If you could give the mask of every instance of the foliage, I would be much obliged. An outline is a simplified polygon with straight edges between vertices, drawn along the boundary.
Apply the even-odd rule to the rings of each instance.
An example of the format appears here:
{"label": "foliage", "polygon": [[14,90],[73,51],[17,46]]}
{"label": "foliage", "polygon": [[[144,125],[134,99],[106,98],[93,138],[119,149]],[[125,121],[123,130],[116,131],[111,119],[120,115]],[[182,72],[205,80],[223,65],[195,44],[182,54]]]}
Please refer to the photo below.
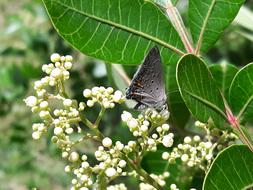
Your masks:
{"label": "foliage", "polygon": [[[241,189],[253,184],[250,166],[253,148],[252,137],[252,63],[252,43],[246,40],[252,40],[252,29],[249,23],[251,4],[242,0],[224,1],[215,0],[205,1],[190,0],[188,7],[180,4],[184,1],[148,0],[108,0],[78,1],[43,0],[45,8],[57,32],[73,47],[86,55],[106,61],[105,68],[103,62],[84,57],[75,52],[58,37],[48,21],[40,2],[17,4],[25,10],[18,14],[6,12],[6,30],[1,30],[1,41],[0,45],[1,59],[0,84],[1,118],[5,127],[0,127],[4,134],[0,142],[1,150],[7,163],[1,164],[0,168],[4,175],[0,179],[3,188],[8,189],[19,178],[18,187],[35,187],[51,189],[65,189],[70,186],[71,179],[86,179],[78,174],[82,171],[75,172],[74,168],[87,165],[85,156],[81,159],[81,155],[87,155],[90,168],[93,172],[90,177],[99,189],[125,189],[125,185],[130,189],[136,189],[138,184],[141,189],[151,188],[162,189],[201,189],[203,184],[203,189],[226,189],[228,183],[224,183],[224,178],[234,182],[228,188]],[[70,142],[75,142],[80,137],[78,133],[78,125],[85,136],[90,129],[92,140],[80,139],[84,146],[73,146],[73,150],[65,149],[61,141],[63,137],[60,128],[53,122],[45,128],[38,125],[34,127],[33,138],[38,139],[47,131],[46,140],[31,142],[29,138],[31,133],[31,123],[50,123],[41,112],[47,107],[45,102],[37,104],[39,116],[32,121],[30,116],[21,101],[27,94],[31,94],[31,80],[43,77],[39,70],[40,64],[48,62],[48,54],[54,52],[74,55],[75,61],[70,81],[65,84],[65,91],[53,91],[66,99],[73,100],[69,108],[70,101],[65,100],[66,110],[80,102],[84,102],[90,109],[80,110],[80,117],[73,130],[64,128],[63,134],[71,136]],[[90,89],[94,86],[112,86],[123,91],[130,81],[127,75],[132,75],[134,70],[126,65],[137,65],[155,44],[160,50],[163,64],[170,115],[169,121],[170,127],[168,134],[166,119],[157,124],[147,112],[144,121],[137,113],[123,105],[114,107],[102,117],[101,110],[115,102],[107,103],[97,101],[101,107],[94,105],[96,98],[87,96],[88,100],[84,100],[82,93],[84,88]],[[96,165],[105,162],[95,155],[95,150],[106,156],[115,156],[116,160],[103,170],[96,171]],[[47,103],[55,110],[60,104],[61,99]],[[126,147],[124,152],[116,150],[117,145],[116,141],[120,141]],[[121,167],[124,172],[116,167],[122,159],[126,162],[126,167]],[[70,176],[62,172],[64,165],[69,165],[64,170],[74,172]],[[88,121],[98,121],[96,131]],[[229,145],[241,143],[234,134],[247,146],[238,145],[227,148]],[[12,175],[11,185],[4,183]],[[28,105],[35,99],[31,98],[26,101]],[[51,137],[60,151],[50,141]],[[237,13],[243,4],[243,8],[237,17]],[[150,122],[152,126],[144,124],[146,120]],[[57,159],[61,154],[65,161]],[[72,180],[73,186],[80,183]],[[230,24],[236,16],[236,23]],[[52,184],[46,182],[50,177]],[[88,183],[83,186],[92,187]],[[223,174],[216,172],[223,170]],[[30,177],[31,170],[34,177]],[[185,20],[188,25],[184,25]],[[44,166],[39,165],[43,162]]]}

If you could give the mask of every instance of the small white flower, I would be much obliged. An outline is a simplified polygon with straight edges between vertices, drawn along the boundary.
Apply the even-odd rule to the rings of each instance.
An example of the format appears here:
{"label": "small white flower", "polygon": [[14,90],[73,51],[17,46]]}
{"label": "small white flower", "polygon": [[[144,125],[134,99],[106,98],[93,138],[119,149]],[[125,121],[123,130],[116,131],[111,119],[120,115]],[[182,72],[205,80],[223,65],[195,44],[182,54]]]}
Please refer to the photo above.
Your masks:
{"label": "small white flower", "polygon": [[184,143],[188,144],[191,143],[192,140],[191,137],[188,136],[184,138]]}
{"label": "small white flower", "polygon": [[37,131],[36,131],[32,133],[32,137],[35,141],[36,140],[40,139],[41,135],[41,133]]}
{"label": "small white flower", "polygon": [[137,128],[138,127],[138,123],[136,119],[132,118],[127,122],[127,124],[129,127],[129,128],[133,130]]}
{"label": "small white flower", "polygon": [[62,76],[62,72],[61,69],[57,68],[54,68],[51,73],[51,76],[57,79],[61,77]]}
{"label": "small white flower", "polygon": [[42,101],[40,104],[40,108],[44,109],[48,107],[48,102],[46,101]]}
{"label": "small white flower", "polygon": [[212,153],[210,153],[206,155],[205,158],[205,159],[209,161],[210,160],[211,160],[213,156]]}
{"label": "small white flower", "polygon": [[106,170],[105,172],[106,176],[110,177],[114,177],[117,173],[115,169],[111,167],[107,169]]}
{"label": "small white flower", "polygon": [[205,147],[206,149],[210,149],[212,147],[212,143],[210,142],[205,142]]}
{"label": "small white flower", "polygon": [[167,160],[168,160],[169,156],[170,156],[168,152],[163,152],[162,157],[162,159]]}
{"label": "small white flower", "polygon": [[86,89],[83,91],[83,95],[86,99],[87,98],[91,97],[92,93],[91,95],[91,90],[90,89]]}
{"label": "small white flower", "polygon": [[63,101],[63,105],[67,107],[70,107],[72,104],[72,100],[70,99],[66,99]]}
{"label": "small white flower", "polygon": [[174,141],[173,142],[173,138],[169,135],[165,135],[162,140],[162,144],[166,147],[171,147],[172,146]]}
{"label": "small white flower", "polygon": [[170,186],[171,190],[176,190],[177,188],[178,187],[174,184],[171,184]]}
{"label": "small white flower", "polygon": [[157,127],[156,131],[159,133],[163,132],[162,131],[162,128],[161,127]]}
{"label": "small white flower", "polygon": [[37,98],[34,96],[30,96],[28,97],[24,100],[27,106],[32,107],[36,106],[37,102]]}
{"label": "small white flower", "polygon": [[108,148],[112,146],[112,140],[109,138],[107,137],[103,139],[102,142],[103,146]]}
{"label": "small white flower", "polygon": [[71,162],[75,162],[79,160],[79,154],[76,152],[72,152],[70,155],[69,159]]}
{"label": "small white flower", "polygon": [[78,190],[90,190],[86,187],[82,187]]}
{"label": "small white flower", "polygon": [[54,129],[54,133],[55,135],[59,135],[63,133],[63,129],[60,127],[55,127]]}
{"label": "small white flower", "polygon": [[70,127],[68,128],[64,131],[68,134],[72,134],[74,130],[72,130],[74,129]]}
{"label": "small white flower", "polygon": [[81,166],[83,167],[81,168],[87,169],[89,167],[89,163],[85,161],[86,162],[82,162]]}
{"label": "small white flower", "polygon": [[55,62],[60,61],[60,57],[61,58],[59,54],[57,53],[53,53],[50,58],[52,62]]}
{"label": "small white flower", "polygon": [[123,95],[121,91],[117,90],[117,92],[116,90],[113,96],[113,101],[115,102],[119,102],[121,100],[122,96]]}
{"label": "small white flower", "polygon": [[122,121],[125,122],[130,121],[128,120],[132,119],[132,117],[131,113],[124,111],[122,115],[121,116]]}
{"label": "small white flower", "polygon": [[64,158],[68,157],[69,153],[68,155],[68,152],[64,151],[63,153],[62,151],[62,158]]}
{"label": "small white flower", "polygon": [[120,166],[118,167],[124,168],[126,165],[126,161],[124,160],[120,160],[118,165]]}
{"label": "small white flower", "polygon": [[66,56],[61,56],[60,59],[60,61],[64,62],[66,58],[64,57]]}
{"label": "small white flower", "polygon": [[149,145],[154,145],[155,143],[155,141],[153,139],[149,138],[147,142]]}
{"label": "small white flower", "polygon": [[112,91],[114,91],[112,87],[109,87],[105,90],[110,94],[114,92]]}
{"label": "small white flower", "polygon": [[89,107],[93,107],[94,105],[94,101],[90,100],[87,101],[87,106]]}
{"label": "small white flower", "polygon": [[193,137],[193,139],[195,142],[199,142],[200,140],[200,136],[196,135]]}
{"label": "small white flower", "polygon": [[68,70],[72,68],[72,63],[68,61],[64,63],[64,67]]}
{"label": "small white flower", "polygon": [[188,161],[189,157],[187,154],[183,154],[181,157],[181,160],[184,162]]}
{"label": "small white flower", "polygon": [[147,132],[148,130],[148,126],[145,125],[141,125],[141,131],[143,132]]}
{"label": "small white flower", "polygon": [[65,165],[64,171],[68,173],[69,172],[71,171],[71,168],[68,164],[66,167]]}
{"label": "small white flower", "polygon": [[168,124],[164,124],[163,123],[162,128],[164,131],[168,131],[170,127]]}
{"label": "small white flower", "polygon": [[81,181],[86,182],[88,181],[88,176],[84,174],[84,175],[81,176]]}

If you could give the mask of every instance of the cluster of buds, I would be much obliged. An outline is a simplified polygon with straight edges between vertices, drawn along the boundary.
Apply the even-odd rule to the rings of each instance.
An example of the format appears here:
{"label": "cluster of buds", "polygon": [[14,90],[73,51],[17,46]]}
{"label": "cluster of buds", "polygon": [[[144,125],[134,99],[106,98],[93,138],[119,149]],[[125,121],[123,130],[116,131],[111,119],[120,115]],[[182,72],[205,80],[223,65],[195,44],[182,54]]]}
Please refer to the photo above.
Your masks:
{"label": "cluster of buds", "polygon": [[107,190],[127,190],[127,187],[122,183],[120,184],[112,185],[108,187],[107,186]]}
{"label": "cluster of buds", "polygon": [[153,152],[157,150],[157,145],[162,143],[165,147],[171,147],[173,144],[173,140],[174,134],[172,133],[168,133],[168,132],[170,128],[168,124],[164,123],[168,118],[168,113],[164,115],[159,114],[156,110],[154,110],[148,109],[144,114],[140,114],[137,119],[132,116],[131,113],[124,111],[122,115],[121,114],[122,121],[126,123],[130,131],[133,135],[134,136],[138,138],[138,142],[142,148],[144,150],[149,151],[153,151]]}
{"label": "cluster of buds", "polygon": [[[170,176],[169,172],[164,172],[163,174],[159,175],[154,174],[150,174],[150,178],[151,176],[160,186],[164,186],[166,185],[166,181],[165,180]],[[149,184],[142,182],[139,185],[139,189],[142,190],[156,190],[156,188],[155,188]]]}
{"label": "cluster of buds", "polygon": [[[195,166],[199,167],[204,170],[206,170],[206,166],[210,164],[212,159],[213,159],[213,151],[217,144],[209,141],[205,142],[202,142],[200,136],[197,136],[197,135],[192,138],[188,136],[184,138],[184,142],[182,144],[178,144],[178,146],[174,148],[173,148],[172,152],[168,153],[169,152],[165,152],[161,155],[164,160],[168,160],[170,163],[174,163],[177,158],[181,158],[182,162],[189,167],[193,167]],[[205,163],[207,162],[208,164]]]}
{"label": "cluster of buds", "polygon": [[89,107],[93,107],[96,102],[97,102],[105,108],[113,108],[115,105],[115,103],[122,103],[125,101],[125,97],[123,96],[122,92],[118,90],[114,92],[113,88],[111,87],[106,88],[104,87],[94,87],[90,90],[91,89],[85,89],[83,92],[83,96],[86,98],[88,98],[87,102],[87,106]]}

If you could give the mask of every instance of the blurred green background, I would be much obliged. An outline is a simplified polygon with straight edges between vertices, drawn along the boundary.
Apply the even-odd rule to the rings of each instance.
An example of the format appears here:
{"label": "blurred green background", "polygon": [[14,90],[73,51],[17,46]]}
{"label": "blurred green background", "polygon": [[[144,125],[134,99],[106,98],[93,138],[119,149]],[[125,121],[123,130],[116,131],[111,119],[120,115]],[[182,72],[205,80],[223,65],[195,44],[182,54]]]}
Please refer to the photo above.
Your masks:
{"label": "blurred green background", "polygon": [[[52,26],[41,1],[32,0],[1,0],[0,3],[0,160],[0,190],[23,190],[38,187],[41,189],[68,189],[72,177],[64,173],[65,164],[61,159],[61,155],[55,146],[50,143],[50,137],[45,137],[38,141],[32,140],[31,135],[32,131],[31,126],[38,118],[32,116],[30,110],[24,105],[23,100],[25,97],[33,93],[32,85],[34,81],[42,77],[41,66],[44,63],[48,63],[50,55],[55,52],[62,54],[71,54],[74,58],[74,67],[71,74],[71,80],[68,84],[68,90],[73,98],[82,100],[82,92],[84,88],[89,88],[95,86],[114,86],[111,77],[107,77],[106,71],[106,67],[103,62],[86,57],[74,50],[60,38]],[[249,10],[253,8],[253,1],[247,1],[243,10],[232,25],[227,29],[225,33],[215,46],[209,52],[206,56],[210,63],[217,63],[226,62],[241,66],[253,61],[253,13]],[[118,127],[122,108],[118,107],[108,113],[102,123],[104,133],[115,138],[122,136],[127,129]],[[186,4],[181,4],[182,11],[186,11]],[[136,68],[130,68],[130,77]],[[95,114],[87,113],[92,118]]]}

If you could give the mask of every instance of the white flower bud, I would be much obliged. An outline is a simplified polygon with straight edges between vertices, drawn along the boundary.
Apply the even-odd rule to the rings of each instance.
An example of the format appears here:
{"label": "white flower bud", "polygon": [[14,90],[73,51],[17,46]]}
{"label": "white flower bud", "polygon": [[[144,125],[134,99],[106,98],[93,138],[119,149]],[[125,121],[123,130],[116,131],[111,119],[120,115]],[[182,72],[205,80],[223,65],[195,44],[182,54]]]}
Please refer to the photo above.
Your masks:
{"label": "white flower bud", "polygon": [[209,161],[210,160],[211,160],[213,156],[212,153],[210,153],[206,155],[205,158],[205,159]]}
{"label": "white flower bud", "polygon": [[69,107],[72,105],[72,100],[70,99],[64,99],[63,104],[64,106]]}
{"label": "white flower bud", "polygon": [[153,139],[149,138],[147,142],[149,145],[154,145],[155,143],[155,141]]}
{"label": "white flower bud", "polygon": [[119,102],[121,99],[123,95],[121,91],[117,90],[117,92],[116,90],[113,96],[113,101],[115,102]]}
{"label": "white flower bud", "polygon": [[69,127],[71,128],[68,128],[64,131],[68,134],[72,134],[74,130],[72,129],[74,128]]}
{"label": "white flower bud", "polygon": [[89,107],[93,107],[94,105],[94,101],[90,100],[87,101],[87,106]]}
{"label": "white flower bud", "polygon": [[122,149],[123,151],[124,146],[121,142],[117,141],[116,144],[116,148],[121,151]]}
{"label": "white flower bud", "polygon": [[46,101],[42,101],[40,104],[40,108],[44,109],[48,107],[48,102]]}
{"label": "white flower bud", "polygon": [[188,144],[191,143],[192,140],[191,137],[188,136],[184,138],[184,143]]}
{"label": "white flower bud", "polygon": [[194,166],[194,162],[193,161],[190,161],[186,164],[190,167],[193,167]]}
{"label": "white flower bud", "polygon": [[66,167],[65,165],[64,171],[68,173],[69,172],[71,171],[71,168],[68,164]]}
{"label": "white flower bud", "polygon": [[108,148],[112,146],[112,140],[109,138],[107,137],[103,139],[102,142],[103,146]]}
{"label": "white flower bud", "polygon": [[70,155],[69,159],[71,162],[75,162],[79,160],[79,154],[76,152],[72,152]]}
{"label": "white flower bud", "polygon": [[24,100],[26,105],[30,107],[32,107],[36,106],[37,102],[37,98],[34,96],[30,96],[28,97]]}
{"label": "white flower bud", "polygon": [[62,153],[62,158],[67,158],[69,154],[67,154],[69,153],[65,151],[63,152]]}
{"label": "white flower bud", "polygon": [[60,61],[60,55],[57,53],[53,53],[50,58],[52,62],[55,62]]}
{"label": "white flower bud", "polygon": [[114,91],[112,87],[109,87],[105,90],[110,94],[114,92],[112,91]]}
{"label": "white flower bud", "polygon": [[68,70],[72,68],[72,63],[67,61],[67,62],[64,63],[64,67]]}
{"label": "white flower bud", "polygon": [[163,123],[162,128],[164,131],[168,131],[170,127],[168,124],[164,124]]}
{"label": "white flower bud", "polygon": [[169,156],[170,156],[168,152],[163,152],[162,157],[162,159],[167,160],[168,160]]}
{"label": "white flower bud", "polygon": [[210,149],[212,147],[212,143],[210,142],[205,142],[205,147],[206,149]]}
{"label": "white flower bud", "polygon": [[86,89],[83,91],[83,95],[86,99],[87,98],[91,97],[92,93],[91,95],[91,90],[90,89]]}
{"label": "white flower bud", "polygon": [[60,68],[61,67],[61,63],[59,62],[55,62],[55,67]]}
{"label": "white flower bud", "polygon": [[196,135],[193,137],[193,139],[195,142],[199,142],[200,140],[200,136]]}
{"label": "white flower bud", "polygon": [[101,158],[102,154],[102,152],[98,150],[98,151],[95,152],[95,156],[97,159]]}
{"label": "white flower bud", "polygon": [[145,125],[141,125],[141,131],[143,132],[147,132],[148,131],[148,127]]}
{"label": "white flower bud", "polygon": [[105,173],[107,177],[114,177],[117,173],[115,169],[111,167],[107,169],[106,169]]}
{"label": "white flower bud", "polygon": [[170,173],[168,172],[164,172],[163,175],[165,178],[169,177],[170,175]]}
{"label": "white flower bud", "polygon": [[171,190],[176,190],[177,188],[178,187],[174,184],[171,184],[170,186]]}
{"label": "white flower bud", "polygon": [[94,95],[97,95],[99,92],[99,87],[94,87],[91,89],[92,95],[96,96]]}
{"label": "white flower bud", "polygon": [[84,174],[84,175],[81,176],[81,181],[86,182],[88,181],[88,176]]}
{"label": "white flower bud", "polygon": [[138,123],[136,119],[133,118],[131,119],[127,122],[127,124],[129,127],[129,128],[134,130],[135,129],[138,127]]}
{"label": "white flower bud", "polygon": [[162,131],[162,128],[161,127],[157,127],[156,131],[159,133],[163,132]]}
{"label": "white flower bud", "polygon": [[188,161],[189,157],[187,154],[183,154],[181,157],[181,160],[184,162]]}
{"label": "white flower bud", "polygon": [[118,165],[119,167],[124,168],[126,165],[126,161],[124,160],[120,160]]}
{"label": "white flower bud", "polygon": [[86,162],[82,162],[81,166],[83,167],[81,168],[87,169],[89,167],[89,163],[85,161]]}
{"label": "white flower bud", "polygon": [[54,129],[54,133],[55,135],[59,135],[63,133],[63,129],[60,127],[55,127]]}
{"label": "white flower bud", "polygon": [[172,135],[165,135],[162,140],[162,144],[166,147],[170,147],[174,144],[172,143],[174,142],[172,137],[170,136]]}
{"label": "white flower bud", "polygon": [[51,76],[57,79],[61,77],[62,76],[62,72],[61,69],[57,68],[54,68],[51,73]]}
{"label": "white flower bud", "polygon": [[66,56],[61,56],[60,59],[60,61],[64,62],[66,58],[64,57]]}
{"label": "white flower bud", "polygon": [[41,135],[41,133],[37,131],[36,131],[32,133],[32,137],[35,141],[36,140],[40,139]]}
{"label": "white flower bud", "polygon": [[123,122],[128,122],[131,118],[132,120],[132,116],[131,113],[124,111],[122,115],[121,114],[121,118]]}

